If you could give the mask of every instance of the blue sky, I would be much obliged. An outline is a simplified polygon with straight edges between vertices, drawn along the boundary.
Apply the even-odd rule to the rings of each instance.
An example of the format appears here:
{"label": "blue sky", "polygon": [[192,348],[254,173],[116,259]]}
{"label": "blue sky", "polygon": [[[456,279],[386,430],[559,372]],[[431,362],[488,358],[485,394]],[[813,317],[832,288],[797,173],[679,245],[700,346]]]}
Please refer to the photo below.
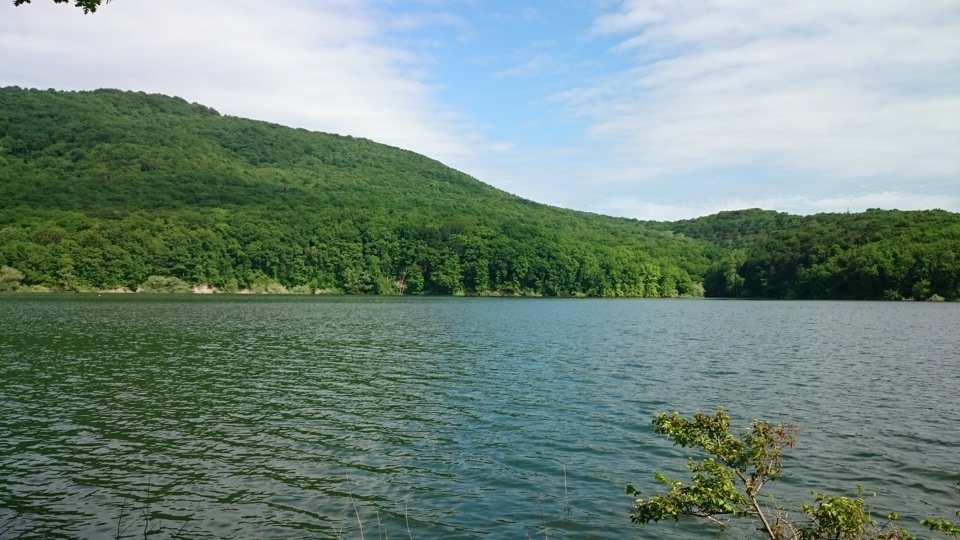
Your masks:
{"label": "blue sky", "polygon": [[0,0],[0,85],[74,90],[107,87],[171,94],[214,107],[222,113],[366,138],[423,153],[509,192],[551,205],[642,219],[675,220],[734,209],[756,207],[802,214],[875,208],[960,210],[960,4],[955,0],[807,0],[799,3],[762,0],[583,0],[577,1],[379,0],[114,0],[92,15],[46,0],[19,7]]}

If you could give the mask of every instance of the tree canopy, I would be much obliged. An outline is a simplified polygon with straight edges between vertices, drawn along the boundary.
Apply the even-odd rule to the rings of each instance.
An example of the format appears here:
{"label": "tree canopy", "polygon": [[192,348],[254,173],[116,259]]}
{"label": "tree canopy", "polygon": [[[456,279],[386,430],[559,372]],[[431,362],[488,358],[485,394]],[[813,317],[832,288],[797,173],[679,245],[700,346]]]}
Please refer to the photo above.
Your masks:
{"label": "tree canopy", "polygon": [[320,290],[359,294],[451,294],[639,297],[708,296],[776,298],[960,299],[960,215],[942,211],[908,212],[872,210],[864,213],[798,216],[759,210],[730,212],[674,223],[644,222],[556,208],[510,195],[422,155],[363,139],[297,129],[221,115],[210,107],[168,96],[113,90],[65,92],[0,87],[0,267],[6,267],[5,289],[89,290],[139,287],[156,275],[147,290],[159,283],[205,284],[219,289]]}
{"label": "tree canopy", "polygon": [[229,289],[267,283],[353,293],[434,294],[514,294],[568,296],[700,296],[700,276],[710,266],[712,247],[707,243],[652,228],[637,221],[559,209],[512,196],[421,155],[369,141],[223,116],[213,109],[176,98],[121,91],[64,92],[0,89],[0,263],[24,274],[20,284],[53,289],[136,287],[154,274]]}
{"label": "tree canopy", "polygon": [[757,210],[730,212],[671,224],[671,230],[708,241],[730,250],[726,258],[709,271],[705,277],[707,295],[758,298],[871,299],[960,299],[960,215],[940,210],[906,212],[872,209],[865,212],[852,214],[841,213],[800,216]]}
{"label": "tree canopy", "polygon": [[[104,1],[105,0],[75,0],[75,7],[82,8],[85,13],[95,13]],[[14,5],[18,6],[31,3],[31,0],[14,0]],[[68,3],[72,0],[52,0],[56,3]],[[110,2],[110,0],[106,0],[106,4]]]}

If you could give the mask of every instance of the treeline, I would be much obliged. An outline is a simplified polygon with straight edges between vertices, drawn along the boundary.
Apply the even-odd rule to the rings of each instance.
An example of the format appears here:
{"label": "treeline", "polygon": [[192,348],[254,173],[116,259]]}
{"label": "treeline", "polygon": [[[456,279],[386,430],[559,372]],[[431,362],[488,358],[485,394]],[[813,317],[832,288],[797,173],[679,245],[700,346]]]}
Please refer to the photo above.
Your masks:
{"label": "treeline", "polygon": [[509,294],[567,296],[712,296],[765,298],[960,299],[960,215],[946,212],[870,212],[801,217],[755,209],[672,223],[642,222],[550,207],[505,193],[421,155],[362,139],[307,131],[221,115],[209,107],[166,96],[112,90],[66,92],[0,88],[0,290],[86,290],[170,287],[204,284],[226,291],[241,289],[343,292],[351,294]]}
{"label": "treeline", "polygon": [[887,211],[874,209],[855,214],[824,214],[801,216],[758,210],[731,212],[670,224],[672,230],[715,243],[730,250],[705,276],[705,292],[710,296],[755,298],[858,299],[960,300],[960,215],[939,210],[923,211]]}
{"label": "treeline", "polygon": [[178,210],[111,212],[52,211],[12,213],[13,220],[0,227],[0,263],[23,273],[19,286],[64,290],[136,288],[151,276],[171,276],[192,284],[207,284],[226,291],[242,288],[265,289],[271,284],[353,294],[515,294],[563,296],[625,296],[646,297],[702,295],[699,280],[674,262],[655,258],[637,242],[626,242],[621,246],[604,246],[575,241],[558,232],[532,227],[467,226],[453,221],[438,226],[384,215],[327,220],[289,211],[211,209],[206,211]]}
{"label": "treeline", "polygon": [[0,263],[23,274],[16,287],[64,290],[135,288],[151,276],[175,277],[191,284],[206,284],[227,290],[277,284],[290,288],[362,294],[516,294],[570,296],[651,296],[702,295],[701,280],[713,250],[708,243],[679,237],[636,222],[553,208],[514,197],[417,154],[367,141],[222,116],[207,107],[168,97],[110,90],[68,93],[7,88],[0,91]]}

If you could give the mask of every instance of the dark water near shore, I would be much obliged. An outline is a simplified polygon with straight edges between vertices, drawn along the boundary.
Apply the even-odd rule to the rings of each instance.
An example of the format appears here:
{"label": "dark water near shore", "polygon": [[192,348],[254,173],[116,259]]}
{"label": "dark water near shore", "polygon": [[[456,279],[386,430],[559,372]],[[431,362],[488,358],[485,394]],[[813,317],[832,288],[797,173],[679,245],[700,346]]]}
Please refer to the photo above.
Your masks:
{"label": "dark water near shore", "polygon": [[545,524],[556,538],[649,538],[686,536],[694,529],[666,525],[630,526],[626,483],[653,491],[653,470],[676,471],[685,455],[651,433],[650,419],[656,411],[726,408],[742,426],[752,417],[795,420],[804,430],[774,491],[807,500],[811,491],[848,494],[860,483],[879,495],[873,502],[882,516],[892,509],[915,516],[950,515],[960,502],[952,483],[960,478],[960,308],[959,304],[622,300],[0,295],[0,538],[117,538],[143,538],[144,527],[164,527],[154,538],[181,538],[360,538],[359,520],[366,538],[536,538]]}

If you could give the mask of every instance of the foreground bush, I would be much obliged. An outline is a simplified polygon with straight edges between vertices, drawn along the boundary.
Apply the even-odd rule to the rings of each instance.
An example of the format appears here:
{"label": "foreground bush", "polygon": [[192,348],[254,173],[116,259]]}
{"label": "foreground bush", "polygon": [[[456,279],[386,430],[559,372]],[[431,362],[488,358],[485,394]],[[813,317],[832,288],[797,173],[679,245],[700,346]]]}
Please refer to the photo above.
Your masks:
{"label": "foreground bush", "polygon": [[[655,414],[653,422],[655,433],[666,436],[682,448],[699,448],[709,456],[697,462],[690,457],[686,467],[693,475],[688,484],[668,478],[658,472],[655,479],[669,488],[667,492],[646,498],[636,498],[630,520],[639,525],[688,516],[705,520],[724,528],[741,524],[744,535],[750,533],[748,526],[773,540],[918,540],[905,529],[896,525],[897,515],[892,513],[882,525],[872,519],[863,488],[859,488],[853,498],[819,494],[812,505],[803,504],[798,512],[789,513],[781,506],[765,507],[759,503],[762,487],[782,474],[782,451],[794,447],[798,428],[792,423],[773,424],[755,419],[738,437],[730,432],[730,418],[720,407],[712,415],[697,411],[692,418],[684,418],[678,412]],[[945,518],[921,520],[923,526],[951,537],[960,538],[960,527]],[[641,492],[628,484],[627,494],[640,496]],[[798,520],[787,517],[794,514],[803,516]]]}

